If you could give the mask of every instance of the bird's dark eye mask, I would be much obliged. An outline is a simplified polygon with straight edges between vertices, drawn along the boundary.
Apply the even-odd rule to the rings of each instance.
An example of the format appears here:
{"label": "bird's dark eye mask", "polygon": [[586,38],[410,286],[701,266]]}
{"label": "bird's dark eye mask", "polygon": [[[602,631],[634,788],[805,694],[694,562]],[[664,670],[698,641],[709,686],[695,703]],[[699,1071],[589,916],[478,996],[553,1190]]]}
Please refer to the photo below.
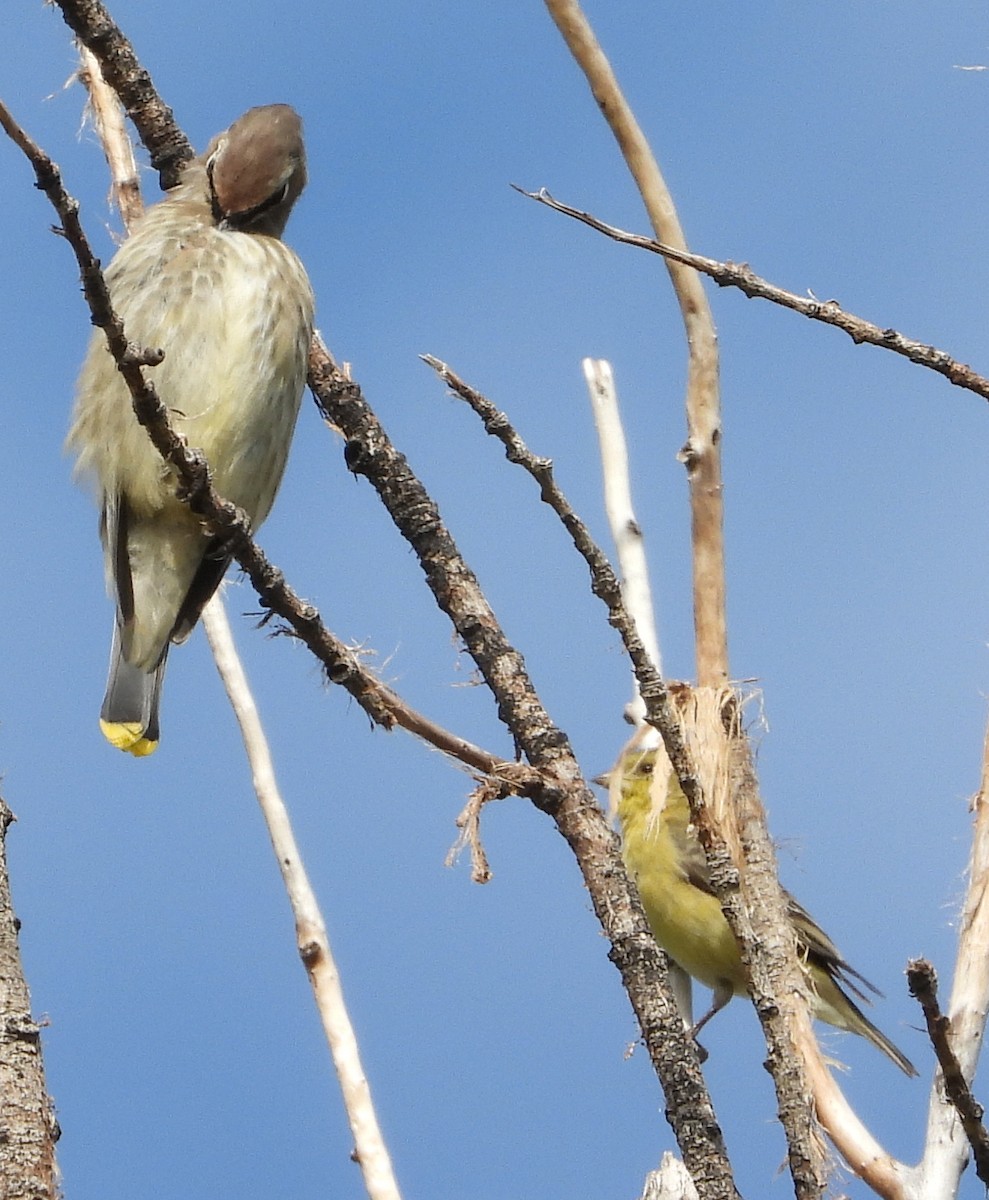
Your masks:
{"label": "bird's dark eye mask", "polygon": [[216,154],[214,153],[207,162],[206,168],[209,185],[210,200],[212,215],[219,226],[240,229],[248,227],[267,212],[282,203],[287,196],[289,188],[288,180],[277,190],[258,204],[241,212],[225,213],[218,199],[213,179]]}

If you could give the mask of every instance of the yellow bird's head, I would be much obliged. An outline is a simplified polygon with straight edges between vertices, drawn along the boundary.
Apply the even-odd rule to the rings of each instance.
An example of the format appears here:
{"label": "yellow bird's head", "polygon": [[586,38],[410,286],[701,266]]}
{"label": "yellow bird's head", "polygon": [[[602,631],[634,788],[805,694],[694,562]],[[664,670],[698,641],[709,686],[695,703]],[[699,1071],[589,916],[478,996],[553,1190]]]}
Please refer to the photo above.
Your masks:
{"label": "yellow bird's head", "polygon": [[[659,821],[673,833],[685,833],[690,820],[689,806],[678,779],[665,754],[656,749],[636,747],[625,751],[616,766],[607,776],[610,792],[623,830],[640,823],[652,828]],[[662,762],[657,772],[657,762]]]}

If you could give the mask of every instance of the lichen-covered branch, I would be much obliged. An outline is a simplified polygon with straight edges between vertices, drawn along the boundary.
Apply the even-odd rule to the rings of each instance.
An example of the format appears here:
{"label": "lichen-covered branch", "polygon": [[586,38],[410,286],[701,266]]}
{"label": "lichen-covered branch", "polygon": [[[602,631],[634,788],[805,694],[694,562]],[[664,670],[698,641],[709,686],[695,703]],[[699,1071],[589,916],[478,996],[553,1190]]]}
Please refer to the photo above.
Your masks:
{"label": "lichen-covered branch", "polygon": [[[671,760],[700,817],[698,829],[710,863],[712,880],[753,979],[754,999],[766,1032],[770,1068],[777,1086],[781,1118],[788,1135],[788,1153],[799,1196],[813,1196],[825,1186],[824,1155],[814,1115],[806,1100],[808,1092],[802,1058],[794,1053],[794,1040],[820,1062],[806,1004],[800,997],[803,980],[796,965],[795,941],[778,884],[775,857],[766,830],[748,744],[741,727],[739,704],[729,689],[670,688],[660,677],[625,606],[618,577],[556,483],[551,460],[532,453],[504,413],[439,360],[427,355],[423,358],[480,418],[486,431],[504,445],[507,458],[527,471],[540,486],[540,497],[559,516],[589,568],[593,592],[608,606],[609,620],[622,637],[646,706],[646,720],[660,731]],[[728,758],[727,792],[716,768],[701,782],[697,756],[685,742],[685,731],[700,745],[710,730]],[[730,854],[722,834],[735,838],[737,855]],[[735,864],[736,856],[749,867],[743,878]],[[718,822],[712,822],[707,805],[717,809]],[[731,811],[724,802],[727,793],[734,801]]]}
{"label": "lichen-covered branch", "polygon": [[560,517],[576,548],[587,564],[593,593],[607,606],[609,622],[621,637],[646,702],[647,720],[661,732],[672,763],[683,783],[686,792],[696,803],[699,799],[696,772],[687,752],[678,715],[665,682],[655,667],[636,626],[625,606],[620,582],[605,554],[591,537],[585,523],[580,520],[554,478],[551,460],[530,451],[507,417],[485,396],[466,382],[446,364],[426,354],[423,360],[434,369],[455,394],[465,401],[481,419],[487,432],[503,442],[508,460],[524,468],[540,486],[540,498]]}

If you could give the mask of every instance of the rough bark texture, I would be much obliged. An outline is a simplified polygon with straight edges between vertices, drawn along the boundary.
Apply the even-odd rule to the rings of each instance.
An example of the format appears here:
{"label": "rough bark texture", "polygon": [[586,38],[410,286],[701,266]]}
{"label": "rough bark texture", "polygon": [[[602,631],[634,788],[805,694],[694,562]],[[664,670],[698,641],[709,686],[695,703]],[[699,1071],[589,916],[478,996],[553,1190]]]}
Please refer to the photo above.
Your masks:
{"label": "rough bark texture", "polygon": [[0,1029],[0,1200],[54,1200],[57,1194],[54,1147],[59,1132],[45,1084],[39,1027],[31,1015],[29,994],[22,967],[18,939],[19,925],[12,908],[6,859],[6,834],[14,818],[6,803],[0,797],[0,1011],[2,1022]]}
{"label": "rough bark texture", "polygon": [[79,39],[100,62],[104,77],[117,93],[129,115],[139,125],[142,139],[150,154],[152,166],[158,171],[161,188],[168,191],[178,183],[182,165],[195,155],[189,141],[175,123],[172,111],[160,100],[149,73],[141,65],[131,45],[99,0],[57,0],[65,21]]}
{"label": "rough bark texture", "polygon": [[[594,908],[611,945],[609,956],[618,968],[640,1024],[643,1038],[668,1100],[667,1114],[700,1196],[733,1198],[736,1193],[722,1136],[702,1078],[694,1044],[685,1037],[682,1021],[668,985],[664,964],[622,863],[617,840],[582,778],[566,735],[551,721],[534,690],[521,655],[507,640],[434,504],[400,452],[392,444],[355,383],[344,377],[317,344],[310,358],[310,385],[325,416],[347,438],[346,459],[351,470],[366,477],[377,491],[396,526],[414,550],[439,607],[448,615],[497,700],[499,715],[512,734],[518,751],[545,777],[546,786],[527,794],[553,821],[574,852]],[[668,703],[668,696],[659,681],[660,696]]]}

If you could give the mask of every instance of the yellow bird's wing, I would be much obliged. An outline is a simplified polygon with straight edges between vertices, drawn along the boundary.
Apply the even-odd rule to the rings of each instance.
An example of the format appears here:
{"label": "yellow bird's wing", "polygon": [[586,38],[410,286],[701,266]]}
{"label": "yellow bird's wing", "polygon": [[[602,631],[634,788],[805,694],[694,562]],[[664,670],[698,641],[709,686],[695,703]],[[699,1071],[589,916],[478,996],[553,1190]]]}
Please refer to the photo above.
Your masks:
{"label": "yellow bird's wing", "polygon": [[833,978],[837,978],[863,1002],[871,1004],[873,1000],[857,985],[860,984],[875,996],[882,998],[884,994],[872,983],[843,959],[835,944],[791,894],[785,891],[789,916],[795,930],[799,951],[809,964],[818,966]]}

